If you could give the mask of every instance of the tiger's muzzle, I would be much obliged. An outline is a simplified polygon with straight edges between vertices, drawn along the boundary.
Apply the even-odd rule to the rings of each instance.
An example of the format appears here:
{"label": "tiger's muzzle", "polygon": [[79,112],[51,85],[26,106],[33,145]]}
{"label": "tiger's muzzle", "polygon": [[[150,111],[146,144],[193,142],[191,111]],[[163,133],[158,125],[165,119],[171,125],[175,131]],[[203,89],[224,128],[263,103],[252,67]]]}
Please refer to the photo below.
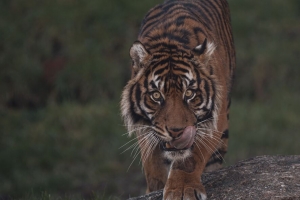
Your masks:
{"label": "tiger's muzzle", "polygon": [[196,133],[196,129],[195,126],[187,126],[182,132],[179,136],[168,142],[164,142],[162,145],[162,149],[166,151],[174,151],[185,150],[191,148],[194,142],[194,138]]}

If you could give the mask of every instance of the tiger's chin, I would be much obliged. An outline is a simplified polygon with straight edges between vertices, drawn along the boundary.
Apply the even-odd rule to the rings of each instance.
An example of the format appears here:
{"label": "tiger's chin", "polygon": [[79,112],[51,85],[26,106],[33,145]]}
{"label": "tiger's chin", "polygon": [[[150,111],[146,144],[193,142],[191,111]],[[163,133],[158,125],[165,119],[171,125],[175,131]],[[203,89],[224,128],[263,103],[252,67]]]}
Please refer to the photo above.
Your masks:
{"label": "tiger's chin", "polygon": [[161,144],[161,148],[163,152],[164,157],[169,160],[172,161],[183,160],[191,156],[192,154],[192,150],[194,147],[194,145],[188,148],[180,149],[173,148],[167,145],[169,144],[165,142]]}

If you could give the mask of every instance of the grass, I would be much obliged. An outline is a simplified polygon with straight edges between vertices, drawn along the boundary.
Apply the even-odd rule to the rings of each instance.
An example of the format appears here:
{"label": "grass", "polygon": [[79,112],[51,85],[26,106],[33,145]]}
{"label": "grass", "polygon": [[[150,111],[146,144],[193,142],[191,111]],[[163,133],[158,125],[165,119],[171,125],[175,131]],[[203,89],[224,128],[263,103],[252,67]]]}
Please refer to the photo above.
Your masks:
{"label": "grass", "polygon": [[[83,105],[70,103],[62,105],[53,105],[41,110],[32,111],[28,110],[15,111],[9,110],[1,110],[1,114],[3,118],[0,123],[1,131],[1,146],[0,161],[1,181],[0,194],[20,198],[29,192],[38,193],[41,191],[46,191],[50,194],[61,194],[68,193],[88,196],[91,196],[93,191],[101,191],[101,193],[113,194],[116,190],[121,191],[122,181],[118,182],[118,177],[125,173],[129,165],[127,160],[130,156],[127,153],[121,154],[119,147],[129,139],[121,134],[126,132],[122,125],[119,114],[117,104],[107,103]],[[116,182],[110,180],[115,178]]]}
{"label": "grass", "polygon": [[268,100],[260,101],[240,100],[234,99],[232,103],[230,123],[230,130],[229,151],[227,157],[225,158],[229,164],[235,163],[236,161],[258,155],[269,154],[275,155],[278,154],[284,155],[291,154],[299,154],[300,150],[299,141],[300,137],[299,133],[300,125],[300,107],[298,106],[300,98],[300,94],[296,93],[286,93],[281,95],[283,96],[276,95]]}

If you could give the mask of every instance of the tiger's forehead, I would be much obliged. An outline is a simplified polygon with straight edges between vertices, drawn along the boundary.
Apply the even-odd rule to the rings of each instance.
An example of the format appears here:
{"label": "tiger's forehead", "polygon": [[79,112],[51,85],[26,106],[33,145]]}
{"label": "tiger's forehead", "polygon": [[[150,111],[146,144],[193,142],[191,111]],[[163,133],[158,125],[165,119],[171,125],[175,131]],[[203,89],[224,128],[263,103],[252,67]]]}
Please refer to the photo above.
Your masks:
{"label": "tiger's forehead", "polygon": [[177,74],[171,71],[168,73],[167,73],[160,75],[154,75],[154,73],[152,74],[152,78],[151,78],[156,84],[156,86],[158,82],[162,80],[171,82],[184,81],[191,82],[189,81],[193,80],[193,76],[192,72],[188,71],[190,72],[182,74]]}
{"label": "tiger's forehead", "polygon": [[173,90],[174,89],[182,92],[183,91],[190,86],[193,86],[195,83],[195,74],[192,68],[187,67],[183,67],[177,64],[168,63],[168,65],[164,66],[157,67],[156,69],[153,69],[150,75],[148,80],[150,89],[157,89],[166,93]]}

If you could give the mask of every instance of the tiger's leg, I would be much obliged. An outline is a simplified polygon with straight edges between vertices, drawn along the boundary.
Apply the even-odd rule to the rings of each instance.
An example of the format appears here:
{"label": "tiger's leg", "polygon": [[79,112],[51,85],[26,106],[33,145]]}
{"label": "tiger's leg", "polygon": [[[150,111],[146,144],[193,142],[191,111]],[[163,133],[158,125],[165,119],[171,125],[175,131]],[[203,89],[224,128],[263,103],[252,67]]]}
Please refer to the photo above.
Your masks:
{"label": "tiger's leg", "polygon": [[169,175],[164,190],[164,200],[179,200],[183,199],[196,200],[206,200],[206,194],[205,189],[201,182],[201,176],[204,170],[206,163],[206,161],[210,158],[211,154],[209,149],[215,148],[213,145],[213,138],[207,138],[205,143],[199,142],[195,145],[191,156],[183,160],[178,160],[171,164]]}
{"label": "tiger's leg", "polygon": [[[227,143],[226,136],[228,137],[228,118],[226,114],[224,115],[219,115],[218,126],[218,130],[224,130],[224,132],[218,131],[214,131],[212,136],[208,135],[196,135],[194,146],[191,156],[183,160],[172,163],[164,191],[164,200],[170,199],[175,200],[187,199],[192,200],[199,200],[197,199],[206,200],[206,194],[205,189],[201,182],[201,176],[205,169],[207,162],[213,155],[213,150],[220,149],[220,154],[223,149],[225,154],[226,150],[221,148],[227,148]],[[224,102],[220,113],[228,113],[228,107],[223,105],[227,105],[227,102]],[[226,143],[223,143],[224,140]]]}
{"label": "tiger's leg", "polygon": [[152,154],[149,157],[144,163],[144,167],[145,175],[147,183],[147,188],[146,193],[147,193],[158,190],[163,189],[167,180],[168,170],[171,162],[164,158],[161,150],[159,146],[160,145],[157,145],[154,150]]}

